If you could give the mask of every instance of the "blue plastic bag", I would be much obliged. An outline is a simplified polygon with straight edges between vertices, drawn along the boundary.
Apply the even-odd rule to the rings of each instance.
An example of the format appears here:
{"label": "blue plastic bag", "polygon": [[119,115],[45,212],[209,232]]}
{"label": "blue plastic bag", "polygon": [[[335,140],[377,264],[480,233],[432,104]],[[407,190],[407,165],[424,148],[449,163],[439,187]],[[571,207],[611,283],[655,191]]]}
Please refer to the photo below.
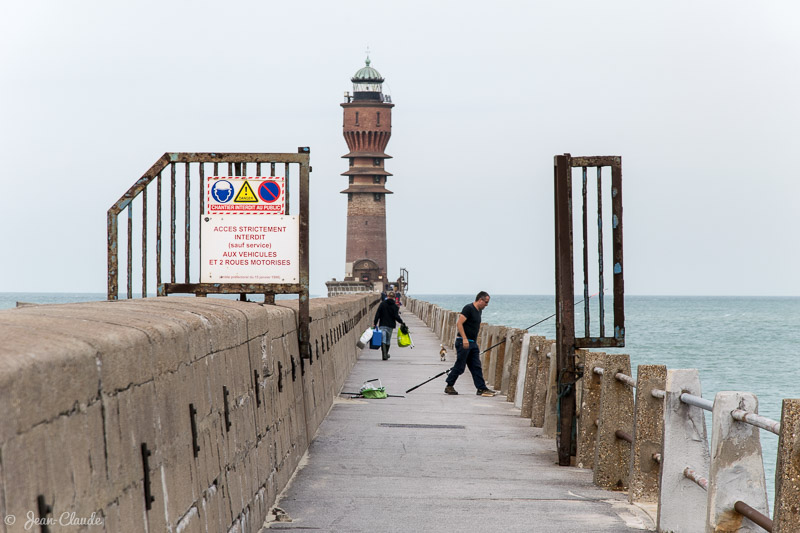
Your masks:
{"label": "blue plastic bag", "polygon": [[378,328],[374,328],[372,336],[370,343],[370,349],[376,349],[374,350],[380,349],[382,342],[382,332]]}

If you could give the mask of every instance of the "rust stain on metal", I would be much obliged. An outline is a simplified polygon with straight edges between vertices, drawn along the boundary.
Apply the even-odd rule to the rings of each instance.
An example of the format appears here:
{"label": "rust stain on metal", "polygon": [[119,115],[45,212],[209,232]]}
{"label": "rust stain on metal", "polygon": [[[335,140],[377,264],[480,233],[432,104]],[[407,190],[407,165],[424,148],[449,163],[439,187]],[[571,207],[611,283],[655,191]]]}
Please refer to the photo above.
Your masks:
{"label": "rust stain on metal", "polygon": [[[140,261],[143,298],[148,294],[148,265],[155,263],[155,291],[158,296],[181,293],[203,297],[209,294],[263,294],[267,303],[274,303],[274,294],[299,294],[299,316],[298,333],[302,358],[310,358],[309,327],[309,198],[310,148],[300,147],[297,153],[196,153],[174,152],[164,153],[107,211],[107,299],[114,300],[119,299],[120,239],[119,216],[127,209],[127,231],[125,235],[126,269],[126,298],[133,298],[132,283],[136,258]],[[193,178],[198,177],[198,206],[199,217],[195,219],[198,226],[204,210],[205,164],[213,164],[214,175],[218,175],[219,163],[228,164],[229,174],[235,167],[237,175],[246,174],[248,163],[255,163],[260,175],[261,164],[268,163],[273,177],[276,164],[284,163],[288,183],[290,165],[299,165],[299,216],[300,222],[299,249],[300,273],[298,284],[237,284],[192,282],[192,274],[197,275],[197,267],[193,271],[192,258],[199,257],[200,240],[193,244],[192,206],[191,195]],[[170,208],[169,231],[170,244],[169,283],[162,283],[162,187],[161,176],[168,166],[170,170]],[[155,254],[150,258],[147,189],[153,183],[156,189]],[[184,197],[183,221],[183,283],[178,283],[177,238],[179,216],[177,202],[178,194]],[[133,245],[133,227],[141,224],[141,256],[135,257]],[[176,164],[184,164],[185,181],[181,191],[176,184]],[[134,201],[141,202],[141,220],[134,221],[132,206]],[[198,174],[193,177],[191,163],[197,163]]]}

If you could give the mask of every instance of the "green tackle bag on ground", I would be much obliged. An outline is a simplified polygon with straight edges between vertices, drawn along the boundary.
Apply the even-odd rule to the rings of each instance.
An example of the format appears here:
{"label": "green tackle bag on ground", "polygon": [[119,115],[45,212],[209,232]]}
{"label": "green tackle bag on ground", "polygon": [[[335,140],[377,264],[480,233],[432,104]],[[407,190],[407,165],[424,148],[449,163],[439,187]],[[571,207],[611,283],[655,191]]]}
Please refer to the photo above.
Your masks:
{"label": "green tackle bag on ground", "polygon": [[384,387],[381,387],[376,389],[367,389],[361,391],[361,396],[368,399],[383,399],[387,398],[387,394]]}
{"label": "green tackle bag on ground", "polygon": [[379,379],[374,379],[364,383],[360,391],[361,396],[368,399],[384,399],[388,397],[385,389]]}

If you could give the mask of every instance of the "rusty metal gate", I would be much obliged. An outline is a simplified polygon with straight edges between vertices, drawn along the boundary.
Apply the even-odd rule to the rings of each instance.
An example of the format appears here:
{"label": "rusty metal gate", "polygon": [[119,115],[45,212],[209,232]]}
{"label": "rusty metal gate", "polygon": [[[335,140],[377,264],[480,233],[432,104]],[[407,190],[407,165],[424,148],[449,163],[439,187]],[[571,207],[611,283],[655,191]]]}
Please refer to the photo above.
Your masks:
{"label": "rusty metal gate", "polygon": [[[211,294],[239,294],[242,301],[249,294],[263,294],[265,303],[274,303],[274,294],[299,294],[299,316],[298,333],[302,358],[310,358],[309,337],[309,196],[310,149],[302,146],[297,153],[166,153],[107,211],[108,243],[107,297],[110,301],[119,299],[120,255],[124,250],[126,290],[124,297],[133,298],[136,273],[141,275],[141,296],[186,293],[201,297]],[[282,176],[286,181],[286,214],[289,214],[290,177],[296,172],[299,179],[298,209],[299,227],[299,282],[282,284],[240,283],[201,283],[199,271],[200,228],[205,206],[205,176],[220,176],[220,169],[229,176],[248,176],[248,164],[256,175]],[[166,266],[162,260],[162,235],[167,215],[169,219],[169,274],[165,277]],[[169,209],[162,200],[162,175],[169,172]],[[127,219],[127,233],[119,234],[119,217],[124,212]],[[155,211],[155,221],[148,219],[148,208]],[[197,203],[191,202],[194,181]],[[148,276],[149,272],[155,274],[155,280]],[[125,243],[121,252],[120,240]],[[182,172],[184,180],[177,179]]]}
{"label": "rusty metal gate", "polygon": [[[569,465],[576,446],[575,431],[575,384],[580,375],[575,359],[576,348],[625,347],[622,215],[622,189],[621,156],[573,157],[569,154],[555,156],[554,175],[555,210],[556,312],[557,369],[559,417],[557,431],[559,465]],[[583,303],[584,335],[578,338],[575,331],[575,285],[573,232],[573,169],[579,169],[582,182],[581,206],[583,287],[583,299],[577,303]],[[598,317],[596,325],[592,321],[590,301],[595,295],[590,295],[589,207],[590,199],[597,207],[597,233],[592,236],[597,244],[597,287]],[[604,224],[611,227],[612,236],[613,306],[613,335],[607,335],[605,324],[605,276],[607,261],[603,243]],[[596,196],[590,197],[588,193],[589,168],[596,169]],[[603,194],[603,168],[610,168],[610,190]],[[603,197],[610,198],[612,220],[604,219]]]}

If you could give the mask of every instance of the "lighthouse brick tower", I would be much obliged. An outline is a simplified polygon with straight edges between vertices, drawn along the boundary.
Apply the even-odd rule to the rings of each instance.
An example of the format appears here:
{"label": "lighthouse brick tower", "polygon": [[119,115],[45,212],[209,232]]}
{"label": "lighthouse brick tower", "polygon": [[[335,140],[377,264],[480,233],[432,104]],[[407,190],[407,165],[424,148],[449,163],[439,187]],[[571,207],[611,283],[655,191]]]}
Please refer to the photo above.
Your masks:
{"label": "lighthouse brick tower", "polygon": [[349,177],[349,187],[340,192],[347,195],[347,227],[345,281],[371,284],[371,290],[383,290],[388,284],[387,272],[386,195],[393,193],[385,188],[389,173],[384,168],[385,159],[392,158],[384,152],[391,135],[391,111],[394,106],[389,96],[383,94],[382,87],[384,80],[378,71],[370,66],[370,60],[368,56],[364,65],[352,78],[353,94],[345,93],[345,102],[341,104],[344,113],[343,132],[349,151],[344,157],[349,160],[349,169],[341,175]]}

